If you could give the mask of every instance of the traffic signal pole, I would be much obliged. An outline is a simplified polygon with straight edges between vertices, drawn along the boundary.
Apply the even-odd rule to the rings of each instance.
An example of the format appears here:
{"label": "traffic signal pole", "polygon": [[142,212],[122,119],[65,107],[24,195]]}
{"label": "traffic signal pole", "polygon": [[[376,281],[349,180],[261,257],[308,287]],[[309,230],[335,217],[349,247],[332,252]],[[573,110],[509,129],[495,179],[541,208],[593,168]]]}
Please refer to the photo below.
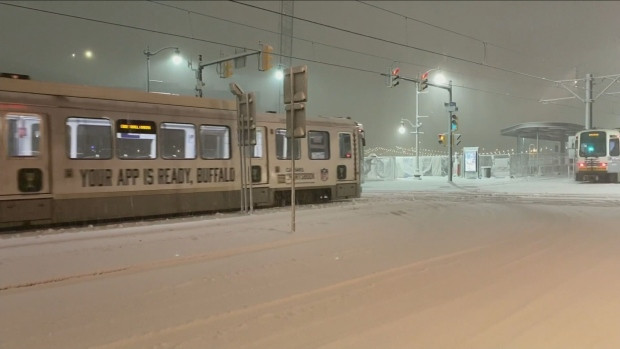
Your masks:
{"label": "traffic signal pole", "polygon": [[[449,101],[446,105],[449,113],[448,122],[448,129],[447,138],[449,150],[449,166],[448,181],[452,183],[453,177],[453,144],[452,140],[453,134],[452,124],[453,116],[453,112],[457,110],[456,105],[453,101],[452,90],[452,82],[450,79],[448,86],[434,84],[427,81],[425,78],[423,83],[430,86],[447,90],[449,94]],[[402,80],[415,82],[417,84],[422,83],[416,79],[401,78]]]}
{"label": "traffic signal pole", "polygon": [[448,124],[448,128],[449,156],[449,168],[448,181],[452,183],[453,161],[453,151],[452,138],[453,134],[452,125],[452,120],[453,112],[457,110],[456,105],[452,99],[452,82],[450,79],[448,86],[443,85],[439,85],[429,82],[425,75],[423,79],[424,80],[403,77],[399,75],[396,79],[392,78],[392,76],[396,70],[392,70],[392,74],[380,74],[389,77],[389,81],[391,84],[394,80],[401,80],[415,83],[417,88],[424,90],[426,86],[430,86],[447,90],[449,93],[449,103],[445,103],[449,113]]}

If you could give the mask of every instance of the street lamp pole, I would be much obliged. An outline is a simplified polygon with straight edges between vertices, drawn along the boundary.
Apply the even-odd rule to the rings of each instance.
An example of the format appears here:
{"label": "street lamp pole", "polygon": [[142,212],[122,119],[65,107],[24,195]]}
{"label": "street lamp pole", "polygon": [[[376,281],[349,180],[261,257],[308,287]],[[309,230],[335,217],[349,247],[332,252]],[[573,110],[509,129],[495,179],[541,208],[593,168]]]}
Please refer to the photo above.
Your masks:
{"label": "street lamp pole", "polygon": [[449,124],[448,122],[449,135],[448,139],[449,145],[449,182],[452,182],[453,172],[453,139],[452,120],[453,110],[451,109],[452,103],[452,80],[450,80],[448,89],[449,93],[449,105],[448,109],[449,113]]}
{"label": "street lamp pole", "polygon": [[428,117],[419,115],[419,96],[420,92],[418,87],[420,82],[416,82],[416,114],[415,124],[416,133],[415,131],[416,141],[416,167],[414,177],[421,180],[419,149],[420,144],[419,139],[419,128],[421,124],[418,119],[422,117]]}
{"label": "street lamp pole", "polygon": [[419,129],[421,125],[418,120],[418,115],[416,115],[416,122],[415,126],[409,119],[401,118],[401,127],[399,131],[401,134],[406,132],[405,124],[405,120],[413,129],[414,127],[415,131],[410,131],[409,134],[415,134],[416,138],[416,168],[413,176],[417,179],[421,179],[421,175],[419,169],[419,134],[423,134],[425,132],[420,132]]}
{"label": "street lamp pole", "polygon": [[[452,101],[452,81],[450,80],[447,86],[442,84],[432,83],[427,81],[428,72],[435,70],[439,70],[437,67],[436,69],[432,69],[425,73],[424,80],[403,77],[399,76],[400,80],[412,82],[416,83],[417,91],[421,90],[420,89],[420,84],[422,83],[427,86],[431,86],[443,89],[448,90],[449,94],[449,102],[444,104],[447,108],[449,112],[449,124],[448,133],[449,137],[448,141],[450,142],[449,147],[449,182],[452,182],[452,175],[453,165],[452,160],[453,156],[452,137],[453,133],[452,126],[452,120],[453,112],[458,111],[458,108],[456,107],[456,103]],[[418,104],[416,102],[416,133],[419,126],[419,124],[417,121],[420,116],[417,115],[417,108]],[[380,75],[390,76],[390,74],[382,74]],[[419,156],[418,159],[419,162]]]}
{"label": "street lamp pole", "polygon": [[414,174],[414,178],[422,179],[421,178],[420,170],[419,157],[419,138],[418,134],[419,128],[418,130],[419,124],[419,86],[419,82],[417,82],[416,85],[416,120],[415,118],[416,126],[416,168]]}
{"label": "street lamp pole", "polygon": [[146,73],[147,77],[146,86],[146,91],[150,93],[150,57],[155,55],[166,49],[173,49],[175,50],[175,54],[180,54],[180,51],[178,47],[165,47],[158,50],[154,52],[150,52],[149,47],[147,45],[147,49],[143,52],[146,57]]}

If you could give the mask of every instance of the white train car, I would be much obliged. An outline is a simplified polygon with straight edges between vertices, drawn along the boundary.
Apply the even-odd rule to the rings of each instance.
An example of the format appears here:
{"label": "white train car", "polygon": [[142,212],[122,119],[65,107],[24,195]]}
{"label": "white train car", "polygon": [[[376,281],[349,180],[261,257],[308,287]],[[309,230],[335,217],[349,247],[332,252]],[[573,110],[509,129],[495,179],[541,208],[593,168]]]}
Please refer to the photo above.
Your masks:
{"label": "white train car", "polygon": [[[0,228],[42,224],[58,224],[239,209],[241,204],[241,154],[238,142],[236,103],[232,101],[157,94],[138,91],[40,82],[22,79],[0,78]],[[320,200],[353,198],[361,195],[361,169],[364,139],[361,125],[347,118],[318,117],[307,119],[307,138],[296,139],[296,158],[295,173],[297,202],[304,203]],[[290,203],[291,160],[291,141],[285,135],[286,122],[284,116],[265,113],[257,115],[257,143],[254,147],[248,181],[252,182],[252,196],[255,207]]]}

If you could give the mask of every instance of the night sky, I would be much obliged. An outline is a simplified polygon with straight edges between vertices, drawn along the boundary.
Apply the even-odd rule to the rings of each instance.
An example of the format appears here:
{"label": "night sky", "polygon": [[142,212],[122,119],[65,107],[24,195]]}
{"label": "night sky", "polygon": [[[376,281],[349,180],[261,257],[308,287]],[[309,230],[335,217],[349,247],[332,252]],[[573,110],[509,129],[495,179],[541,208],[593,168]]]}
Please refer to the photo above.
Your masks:
{"label": "night sky", "polygon": [[[534,1],[503,2],[390,1],[293,1],[293,19],[281,16],[282,1],[202,1],[198,2],[100,1],[54,2],[32,1],[0,2],[1,71],[31,75],[31,79],[146,90],[146,48],[153,52],[166,47],[179,47],[183,60],[178,66],[171,62],[173,49],[165,49],[150,58],[151,91],[195,95],[195,70],[201,54],[203,62],[259,49],[259,42],[273,45],[276,65],[307,65],[309,73],[308,115],[348,116],[365,124],[368,146],[413,146],[415,137],[397,133],[401,118],[415,120],[415,84],[405,81],[390,89],[381,75],[398,66],[402,77],[414,79],[432,68],[431,77],[442,72],[452,82],[463,146],[477,146],[491,150],[516,148],[516,139],[500,135],[500,130],[525,122],[550,121],[584,124],[585,104],[577,99],[562,99],[548,104],[540,101],[573,96],[567,87],[583,99],[586,73],[594,75],[594,127],[620,127],[620,87],[617,83],[602,92],[620,72],[620,25],[617,20],[620,2]],[[234,82],[257,95],[259,111],[282,111],[282,82],[275,78],[275,68],[265,72],[258,71],[257,55],[247,57],[245,68],[237,68],[229,79],[220,78],[215,66],[205,67],[204,76],[204,97],[233,99],[227,84]],[[430,116],[422,120],[421,149],[443,149],[436,142],[437,134],[447,131],[449,120],[443,104],[449,99],[446,90],[431,88],[419,96],[419,114]],[[557,80],[575,80],[560,87]]]}

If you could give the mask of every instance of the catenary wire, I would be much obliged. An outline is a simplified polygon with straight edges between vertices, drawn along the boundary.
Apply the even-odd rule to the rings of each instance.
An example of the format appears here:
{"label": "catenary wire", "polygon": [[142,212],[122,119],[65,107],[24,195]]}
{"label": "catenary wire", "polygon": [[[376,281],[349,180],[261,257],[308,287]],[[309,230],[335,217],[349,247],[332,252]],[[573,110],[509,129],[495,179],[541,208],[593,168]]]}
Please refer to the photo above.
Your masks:
{"label": "catenary wire", "polygon": [[432,54],[459,61],[506,72],[531,78],[545,81],[555,83],[555,80],[527,73],[512,70],[475,61],[426,49],[389,40],[366,34],[359,33],[354,31],[307,19],[296,16],[292,16],[251,4],[246,3],[235,0],[229,0],[230,2],[279,15],[291,17],[293,19],[325,27],[334,30],[382,42],[416,50],[423,52]]}
{"label": "catenary wire", "polygon": [[[241,46],[228,44],[216,41],[196,38],[184,35],[170,33],[162,31],[135,26],[79,16],[47,10],[29,7],[12,3],[0,2],[0,5],[9,6],[33,11],[65,17],[86,21],[115,26],[169,36],[218,45],[234,48],[251,49]],[[352,70],[357,71],[374,74],[383,74],[382,72],[354,67],[311,59],[293,56],[291,58],[302,61]],[[486,93],[495,94],[534,101],[539,101],[537,99],[526,97],[520,97],[506,93],[501,93],[494,91],[490,91],[464,86],[457,86],[462,88]],[[280,14],[274,11],[258,8],[260,9]],[[553,104],[570,107],[559,103],[555,103]],[[274,54],[275,56],[279,56],[279,54]],[[239,3],[235,1],[229,0],[236,3]],[[480,65],[480,63],[473,63]],[[240,4],[247,5],[242,3]]]}

